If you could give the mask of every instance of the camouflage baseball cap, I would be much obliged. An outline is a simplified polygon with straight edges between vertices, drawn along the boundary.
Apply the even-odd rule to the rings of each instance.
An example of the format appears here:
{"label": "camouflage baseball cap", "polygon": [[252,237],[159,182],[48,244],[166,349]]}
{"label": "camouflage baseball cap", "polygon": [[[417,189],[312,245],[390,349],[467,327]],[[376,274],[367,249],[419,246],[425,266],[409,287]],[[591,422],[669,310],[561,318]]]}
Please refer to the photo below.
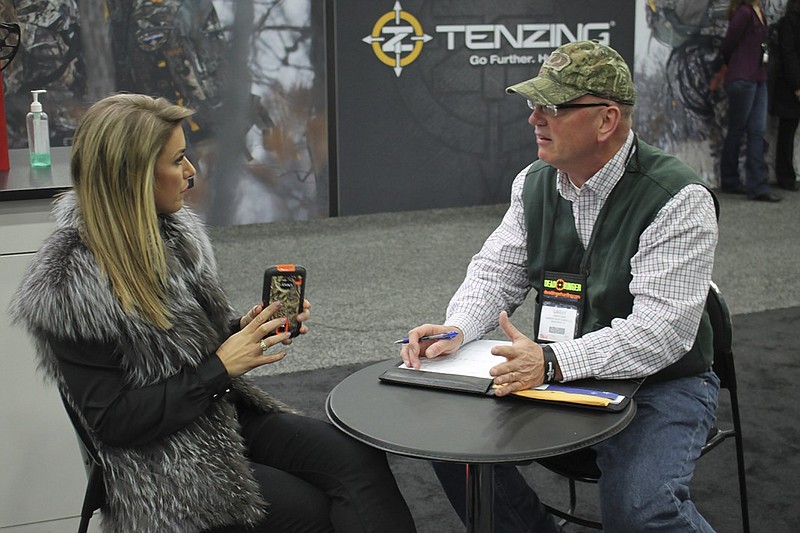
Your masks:
{"label": "camouflage baseball cap", "polygon": [[635,104],[636,94],[629,68],[622,57],[613,49],[596,41],[579,41],[563,45],[552,52],[549,57],[542,65],[537,77],[511,86],[506,89],[507,94],[516,93],[536,103],[547,105],[556,105],[565,103],[588,94],[631,105]]}

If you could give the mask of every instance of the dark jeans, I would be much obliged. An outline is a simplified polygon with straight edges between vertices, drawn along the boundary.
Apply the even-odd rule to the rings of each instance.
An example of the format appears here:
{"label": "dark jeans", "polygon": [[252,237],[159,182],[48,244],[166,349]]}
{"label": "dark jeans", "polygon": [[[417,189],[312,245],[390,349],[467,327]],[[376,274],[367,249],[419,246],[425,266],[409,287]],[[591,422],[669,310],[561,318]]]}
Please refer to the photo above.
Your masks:
{"label": "dark jeans", "polygon": [[786,188],[791,187],[795,184],[796,178],[796,174],[794,168],[794,141],[795,135],[800,119],[794,118],[787,118],[781,117],[779,121],[776,145],[776,157],[775,162],[776,178],[780,186]]}
{"label": "dark jeans", "polygon": [[754,82],[737,79],[726,86],[728,101],[728,127],[722,150],[720,170],[721,176],[721,188],[733,191],[742,187],[739,172],[739,157],[742,140],[746,136],[745,179],[744,189],[748,196],[752,198],[769,192],[768,180],[769,174],[765,159],[766,144],[765,137],[767,118],[767,90],[765,82]]}
{"label": "dark jeans", "polygon": [[254,529],[235,526],[214,529],[212,533],[273,533],[340,532],[345,533],[378,532],[414,533],[416,529],[409,510],[395,482],[384,453],[357,442],[325,422],[307,417],[289,414],[263,414],[242,410],[240,414],[242,430],[256,477],[268,506],[266,520]]}

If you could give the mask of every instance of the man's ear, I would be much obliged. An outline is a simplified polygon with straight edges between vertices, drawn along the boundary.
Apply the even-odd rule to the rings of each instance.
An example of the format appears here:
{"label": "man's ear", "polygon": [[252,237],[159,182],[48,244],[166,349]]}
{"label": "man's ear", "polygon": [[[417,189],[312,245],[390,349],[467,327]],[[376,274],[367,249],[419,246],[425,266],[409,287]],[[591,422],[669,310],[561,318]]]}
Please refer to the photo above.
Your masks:
{"label": "man's ear", "polygon": [[599,119],[601,122],[598,129],[598,141],[602,142],[606,141],[613,136],[620,126],[622,121],[622,113],[619,107],[613,105],[603,109]]}

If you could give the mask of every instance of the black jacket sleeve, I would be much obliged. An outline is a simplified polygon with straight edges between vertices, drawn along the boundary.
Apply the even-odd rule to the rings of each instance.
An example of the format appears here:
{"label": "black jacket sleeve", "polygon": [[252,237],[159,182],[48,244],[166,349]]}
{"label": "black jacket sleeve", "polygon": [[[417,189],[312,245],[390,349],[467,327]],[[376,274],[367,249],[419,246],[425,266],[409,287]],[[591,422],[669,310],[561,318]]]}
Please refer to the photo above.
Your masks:
{"label": "black jacket sleeve", "polygon": [[798,26],[800,26],[800,14],[791,13],[780,20],[779,25],[780,61],[780,66],[782,77],[786,79],[787,83],[793,92],[800,88],[800,35],[798,35]]}
{"label": "black jacket sleeve", "polygon": [[98,343],[74,343],[62,341],[51,341],[69,391],[90,427],[101,441],[110,446],[128,447],[141,445],[166,436],[184,427],[200,415],[229,389],[231,381],[220,359],[213,353],[196,369],[186,368],[164,380],[142,388],[131,388],[126,384],[123,371],[113,345]]}

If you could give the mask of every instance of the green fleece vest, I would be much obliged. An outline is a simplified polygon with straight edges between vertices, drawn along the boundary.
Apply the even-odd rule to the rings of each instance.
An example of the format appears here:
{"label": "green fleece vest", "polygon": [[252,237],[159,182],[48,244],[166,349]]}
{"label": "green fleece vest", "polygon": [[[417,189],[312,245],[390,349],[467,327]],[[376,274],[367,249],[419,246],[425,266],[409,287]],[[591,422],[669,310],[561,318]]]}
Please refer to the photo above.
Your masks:
{"label": "green fleece vest", "polygon": [[[528,172],[523,190],[524,217],[528,235],[527,250],[542,253],[529,253],[527,269],[529,281],[538,294],[542,294],[543,275],[545,271],[585,274],[584,304],[580,335],[611,326],[612,319],[628,317],[632,311],[633,298],[628,288],[632,279],[630,261],[637,251],[640,237],[666,203],[687,184],[702,184],[692,170],[675,158],[636,139],[636,150],[627,165],[625,173],[610,194],[599,215],[591,236],[590,253],[586,254],[575,227],[570,203],[559,195],[556,188],[556,169],[541,161],[535,162]],[[691,350],[675,363],[648,378],[649,383],[696,374],[710,369],[713,360],[712,333],[708,312],[704,310],[695,342]],[[537,318],[541,308],[541,299],[537,296]],[[538,319],[534,328],[538,337]]]}

